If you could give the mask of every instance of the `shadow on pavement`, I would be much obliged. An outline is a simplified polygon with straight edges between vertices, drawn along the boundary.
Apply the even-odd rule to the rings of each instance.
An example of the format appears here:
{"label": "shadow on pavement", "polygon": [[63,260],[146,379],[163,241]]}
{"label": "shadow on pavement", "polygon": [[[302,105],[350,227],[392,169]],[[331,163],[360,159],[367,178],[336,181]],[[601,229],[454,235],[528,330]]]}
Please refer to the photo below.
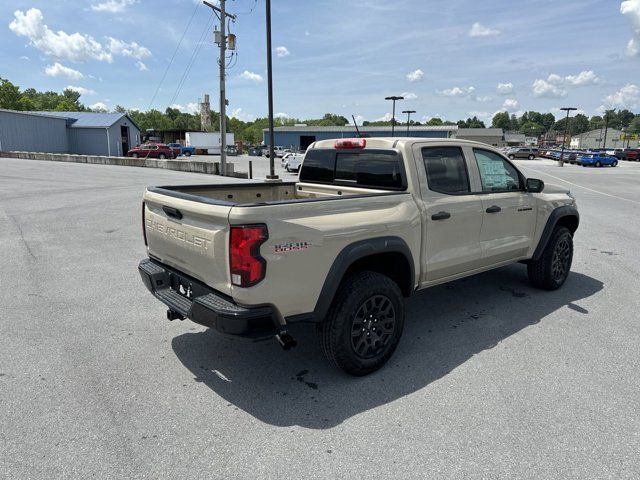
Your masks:
{"label": "shadow on pavement", "polygon": [[298,425],[317,429],[330,428],[353,416],[417,391],[444,376],[480,352],[492,348],[505,338],[540,321],[558,309],[566,307],[585,315],[589,312],[575,303],[594,294],[604,288],[601,281],[573,271],[565,285],[558,291],[550,292],[536,290],[528,285],[526,271],[521,264],[507,267],[419,292],[408,301],[406,322],[403,337],[393,357],[382,370],[364,378],[354,378],[340,372],[325,361],[317,344],[314,331],[309,325],[299,325],[294,333],[299,343],[294,350],[284,353],[274,341],[254,343],[223,337],[210,330],[183,334],[173,339],[172,346],[177,356],[195,376],[195,381],[202,382],[228,402],[266,423],[278,426]]}

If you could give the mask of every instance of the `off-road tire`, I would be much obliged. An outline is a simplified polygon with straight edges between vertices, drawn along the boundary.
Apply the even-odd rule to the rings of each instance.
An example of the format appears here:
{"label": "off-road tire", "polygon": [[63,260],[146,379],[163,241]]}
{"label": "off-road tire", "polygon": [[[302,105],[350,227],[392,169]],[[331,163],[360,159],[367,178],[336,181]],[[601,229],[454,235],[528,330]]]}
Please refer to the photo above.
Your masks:
{"label": "off-road tire", "polygon": [[[342,282],[324,321],[318,325],[318,334],[322,350],[328,360],[347,373],[356,376],[364,376],[381,368],[393,354],[399,342],[404,327],[404,301],[402,293],[396,283],[387,276],[372,271],[363,271],[351,275]],[[360,354],[356,350],[357,345],[360,349]]]}
{"label": "off-road tire", "polygon": [[534,287],[547,290],[555,290],[561,287],[565,282],[570,272],[573,255],[573,244],[571,232],[565,227],[556,227],[551,236],[540,259],[536,261],[532,260],[527,265],[528,271],[528,275],[530,282]]}

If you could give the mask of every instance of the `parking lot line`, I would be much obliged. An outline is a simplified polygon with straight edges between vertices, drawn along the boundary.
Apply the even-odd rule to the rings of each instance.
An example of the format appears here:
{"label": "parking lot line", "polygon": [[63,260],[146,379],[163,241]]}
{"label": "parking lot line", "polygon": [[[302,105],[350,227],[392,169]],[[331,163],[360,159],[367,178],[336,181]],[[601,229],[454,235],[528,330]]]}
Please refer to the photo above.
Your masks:
{"label": "parking lot line", "polygon": [[599,194],[613,198],[621,200],[630,202],[636,204],[640,204],[640,201],[638,201],[614,195],[587,187],[561,178],[539,170],[523,165],[522,167],[533,171],[540,174],[545,175],[573,186],[580,188]]}

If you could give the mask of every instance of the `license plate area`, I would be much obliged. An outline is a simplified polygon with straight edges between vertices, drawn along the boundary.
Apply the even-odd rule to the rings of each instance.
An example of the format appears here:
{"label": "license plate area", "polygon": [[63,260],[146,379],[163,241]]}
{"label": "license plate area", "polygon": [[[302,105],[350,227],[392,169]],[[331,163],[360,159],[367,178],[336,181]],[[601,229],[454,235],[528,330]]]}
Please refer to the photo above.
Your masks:
{"label": "license plate area", "polygon": [[193,301],[194,297],[194,288],[192,282],[180,276],[173,273],[169,273],[169,278],[170,288],[188,300]]}

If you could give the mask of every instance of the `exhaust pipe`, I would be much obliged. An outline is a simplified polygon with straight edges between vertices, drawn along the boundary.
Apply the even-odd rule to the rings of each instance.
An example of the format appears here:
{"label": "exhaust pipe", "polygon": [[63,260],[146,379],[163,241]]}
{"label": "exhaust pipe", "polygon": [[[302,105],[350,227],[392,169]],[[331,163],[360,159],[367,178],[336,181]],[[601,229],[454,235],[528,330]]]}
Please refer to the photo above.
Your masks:
{"label": "exhaust pipe", "polygon": [[286,351],[293,348],[297,345],[297,341],[286,331],[284,330],[275,335],[275,338],[282,348],[282,349]]}

